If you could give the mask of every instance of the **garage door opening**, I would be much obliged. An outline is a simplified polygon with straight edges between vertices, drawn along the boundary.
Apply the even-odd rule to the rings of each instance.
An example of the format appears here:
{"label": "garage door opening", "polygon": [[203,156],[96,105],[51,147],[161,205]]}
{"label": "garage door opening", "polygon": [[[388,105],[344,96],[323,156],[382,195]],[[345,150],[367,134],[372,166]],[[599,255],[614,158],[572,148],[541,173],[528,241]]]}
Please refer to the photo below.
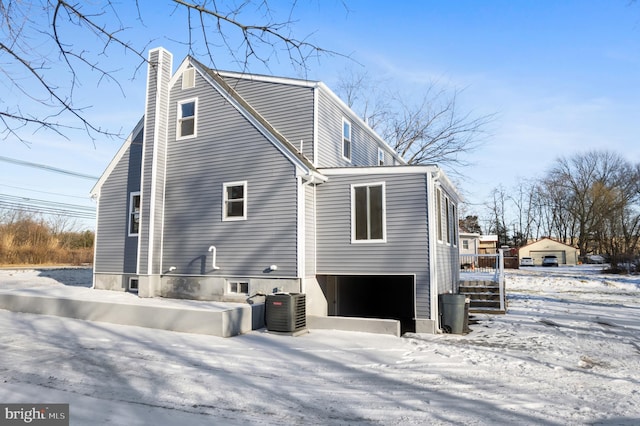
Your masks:
{"label": "garage door opening", "polygon": [[530,255],[534,260],[534,265],[542,265],[543,257],[549,255],[555,255],[558,259],[558,263],[562,265],[567,264],[567,255],[566,251],[556,250],[540,250],[536,251],[530,251]]}
{"label": "garage door opening", "polygon": [[399,320],[401,324],[401,332],[415,332],[415,323],[414,276],[406,275],[380,276],[332,276],[317,277],[328,303],[328,315],[336,316],[390,319]]}

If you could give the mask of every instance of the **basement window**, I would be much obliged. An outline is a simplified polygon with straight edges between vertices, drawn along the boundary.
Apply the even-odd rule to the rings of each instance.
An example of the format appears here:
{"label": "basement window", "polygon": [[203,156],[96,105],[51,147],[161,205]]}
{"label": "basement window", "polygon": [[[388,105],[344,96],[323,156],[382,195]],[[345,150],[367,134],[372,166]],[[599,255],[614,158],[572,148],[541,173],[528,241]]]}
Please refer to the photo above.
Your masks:
{"label": "basement window", "polygon": [[139,279],[134,277],[130,277],[129,280],[129,284],[128,288],[129,292],[137,293],[139,289]]}
{"label": "basement window", "polygon": [[248,290],[249,283],[245,281],[227,281],[227,293],[232,294],[237,294],[248,295],[249,291]]}

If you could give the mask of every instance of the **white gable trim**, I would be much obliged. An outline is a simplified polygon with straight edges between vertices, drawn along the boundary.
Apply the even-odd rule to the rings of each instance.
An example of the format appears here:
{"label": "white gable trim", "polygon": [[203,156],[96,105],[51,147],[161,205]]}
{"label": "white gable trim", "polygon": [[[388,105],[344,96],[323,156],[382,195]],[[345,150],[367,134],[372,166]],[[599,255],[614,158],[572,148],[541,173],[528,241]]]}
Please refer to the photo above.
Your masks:
{"label": "white gable trim", "polygon": [[316,83],[320,89],[325,91],[330,96],[332,100],[340,106],[343,111],[352,121],[357,122],[359,126],[367,130],[381,146],[383,148],[394,158],[398,160],[402,165],[406,165],[407,163],[396,151],[392,149],[390,145],[381,137],[360,117],[341,99],[325,84],[321,82]]}
{"label": "white gable trim", "polygon": [[[325,91],[333,101],[337,103],[343,110],[346,115],[348,115],[349,119],[357,123],[371,133],[383,149],[389,153],[394,158],[402,164],[407,164],[405,160],[365,122],[341,99],[325,84],[320,81],[313,81],[271,76],[249,74],[226,71],[217,71],[222,76],[248,80],[291,85],[316,89],[314,95],[317,100],[317,89]],[[315,155],[314,157],[314,165],[317,161]]]}
{"label": "white gable trim", "polygon": [[98,197],[102,186],[113,171],[124,155],[135,137],[143,129],[144,121],[144,115],[136,125],[125,141],[121,146],[99,179],[90,192],[91,197],[94,198]]}
{"label": "white gable trim", "polygon": [[297,79],[285,77],[271,76],[227,71],[217,71],[221,76],[242,79],[246,80],[257,81],[281,84],[293,85],[301,87],[314,88],[317,86],[318,82],[316,81]]}
{"label": "white gable trim", "polygon": [[[322,181],[327,180],[322,175],[308,167],[303,160],[299,158],[287,147],[252,114],[245,109],[240,103],[223,88],[204,70],[200,66],[197,62],[190,63],[210,85],[261,133],[296,167],[298,176],[307,176],[309,179]],[[189,61],[188,57],[185,61]]]}

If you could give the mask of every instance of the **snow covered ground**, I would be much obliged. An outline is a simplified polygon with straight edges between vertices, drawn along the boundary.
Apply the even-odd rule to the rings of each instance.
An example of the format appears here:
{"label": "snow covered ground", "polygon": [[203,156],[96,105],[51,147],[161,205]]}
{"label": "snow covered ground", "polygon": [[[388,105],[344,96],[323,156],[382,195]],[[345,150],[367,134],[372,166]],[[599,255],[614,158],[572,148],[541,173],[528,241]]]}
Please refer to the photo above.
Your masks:
{"label": "snow covered ground", "polygon": [[[503,316],[476,315],[470,335],[412,335],[400,338],[362,333],[316,330],[297,338],[257,331],[230,339],[11,312],[0,311],[0,403],[23,402],[70,403],[71,425],[242,425],[246,424],[403,425],[523,425],[640,425],[640,276],[601,275],[595,266],[548,268],[535,267],[507,273],[508,314]],[[90,284],[90,270],[0,271],[0,292],[28,286],[40,287]]]}

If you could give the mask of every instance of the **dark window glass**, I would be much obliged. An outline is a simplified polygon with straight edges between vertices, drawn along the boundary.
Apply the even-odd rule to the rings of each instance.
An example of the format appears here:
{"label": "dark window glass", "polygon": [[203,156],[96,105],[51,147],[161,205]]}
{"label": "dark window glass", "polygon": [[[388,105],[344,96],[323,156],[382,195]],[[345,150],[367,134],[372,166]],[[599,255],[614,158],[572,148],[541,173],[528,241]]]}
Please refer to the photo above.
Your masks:
{"label": "dark window glass", "polygon": [[383,185],[377,185],[375,186],[370,186],[354,187],[354,194],[355,198],[354,203],[355,212],[354,214],[355,224],[355,240],[380,240],[384,238],[383,195]]}

